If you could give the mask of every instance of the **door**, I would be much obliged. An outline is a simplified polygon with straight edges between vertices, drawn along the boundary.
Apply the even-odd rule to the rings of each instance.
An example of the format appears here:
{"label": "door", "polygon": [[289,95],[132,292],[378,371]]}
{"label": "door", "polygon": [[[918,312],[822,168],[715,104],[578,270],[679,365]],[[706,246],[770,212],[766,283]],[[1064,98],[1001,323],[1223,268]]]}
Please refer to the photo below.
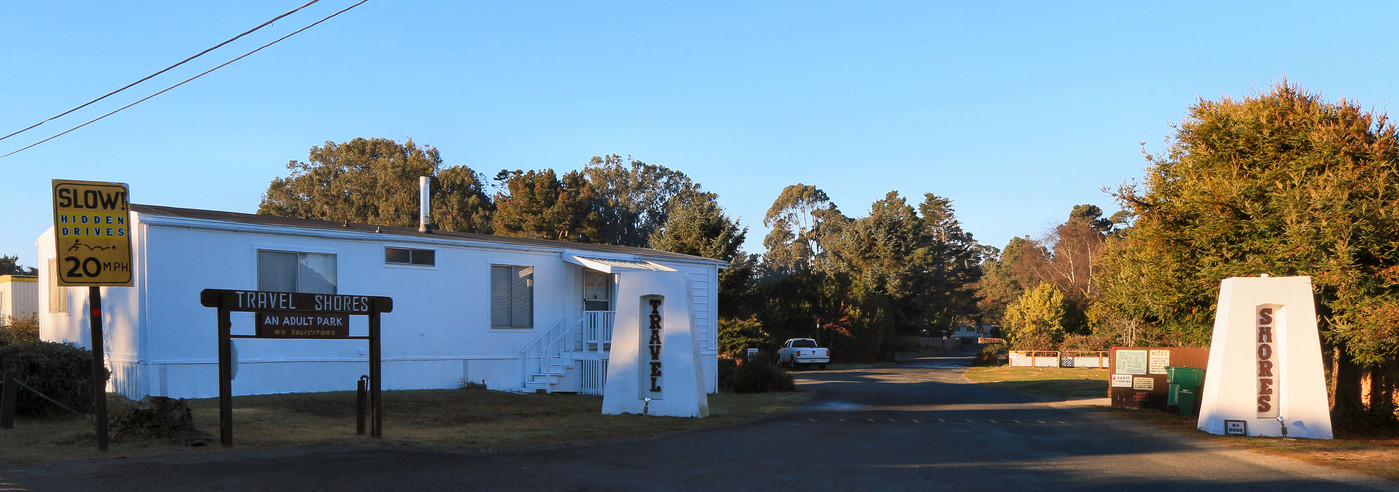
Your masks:
{"label": "door", "polygon": [[611,311],[611,298],[612,286],[611,275],[606,273],[584,269],[584,311]]}

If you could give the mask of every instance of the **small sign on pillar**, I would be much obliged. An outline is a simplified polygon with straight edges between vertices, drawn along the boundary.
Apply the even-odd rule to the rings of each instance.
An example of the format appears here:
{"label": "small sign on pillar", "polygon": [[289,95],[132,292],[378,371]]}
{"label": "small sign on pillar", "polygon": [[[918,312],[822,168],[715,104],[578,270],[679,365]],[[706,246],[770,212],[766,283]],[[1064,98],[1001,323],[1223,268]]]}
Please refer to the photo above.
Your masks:
{"label": "small sign on pillar", "polygon": [[1275,350],[1276,344],[1273,328],[1274,320],[1273,315],[1281,307],[1274,305],[1258,306],[1256,318],[1257,322],[1256,335],[1257,347],[1255,353],[1257,365],[1257,419],[1275,419],[1278,415],[1277,401],[1275,397],[1278,383],[1274,369]]}
{"label": "small sign on pillar", "polygon": [[649,306],[650,312],[646,318],[648,322],[643,353],[647,355],[647,363],[641,366],[643,373],[640,387],[642,399],[659,400],[664,398],[663,385],[663,361],[662,357],[663,339],[663,321],[662,308],[664,304],[664,296],[647,296],[642,298],[644,306]]}

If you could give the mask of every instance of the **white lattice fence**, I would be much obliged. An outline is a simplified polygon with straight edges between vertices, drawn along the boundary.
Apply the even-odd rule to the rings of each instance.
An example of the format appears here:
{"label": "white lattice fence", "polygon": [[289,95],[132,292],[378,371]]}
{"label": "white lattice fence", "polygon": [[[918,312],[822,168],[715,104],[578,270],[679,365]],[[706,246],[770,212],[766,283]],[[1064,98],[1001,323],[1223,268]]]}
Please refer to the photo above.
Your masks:
{"label": "white lattice fence", "polygon": [[1075,368],[1108,368],[1107,352],[1090,352],[1076,351],[1072,352],[1046,351],[1009,351],[1009,365],[1013,367],[1052,367]]}

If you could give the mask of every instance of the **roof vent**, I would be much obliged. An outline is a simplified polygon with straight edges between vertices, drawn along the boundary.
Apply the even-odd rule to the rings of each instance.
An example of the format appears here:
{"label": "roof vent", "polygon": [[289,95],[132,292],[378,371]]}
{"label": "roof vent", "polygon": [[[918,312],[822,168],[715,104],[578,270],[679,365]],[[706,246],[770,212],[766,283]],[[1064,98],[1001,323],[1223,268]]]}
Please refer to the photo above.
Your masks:
{"label": "roof vent", "polygon": [[429,216],[430,207],[429,200],[430,176],[421,176],[419,180],[420,188],[420,219],[419,232],[423,232],[428,233],[432,232],[430,227]]}

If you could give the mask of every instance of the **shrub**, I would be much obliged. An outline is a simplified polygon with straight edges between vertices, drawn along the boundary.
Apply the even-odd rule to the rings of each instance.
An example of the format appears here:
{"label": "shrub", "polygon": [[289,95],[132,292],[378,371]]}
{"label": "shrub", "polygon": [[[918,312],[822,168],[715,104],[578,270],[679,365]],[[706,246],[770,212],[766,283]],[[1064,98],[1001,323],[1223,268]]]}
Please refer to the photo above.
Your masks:
{"label": "shrub", "polygon": [[1000,354],[1007,353],[1007,349],[1005,345],[1000,343],[984,344],[979,351],[973,365],[982,366],[993,366],[999,364],[998,357]]}
{"label": "shrub", "polygon": [[471,390],[484,390],[488,389],[484,379],[479,382],[471,381],[463,377],[458,380],[458,389]]}
{"label": "shrub", "polygon": [[[89,412],[94,406],[92,381],[93,371],[93,356],[91,351],[71,344],[39,341],[30,343],[12,344],[0,348],[0,374],[12,370],[17,372],[19,380],[31,388],[78,412]],[[16,400],[16,413],[22,415],[41,416],[63,411],[41,397],[21,388]]]}
{"label": "shrub", "polygon": [[1064,341],[1059,346],[1059,351],[1103,351],[1108,350],[1111,346],[1110,340],[1094,335],[1070,335],[1065,337]]}
{"label": "shrub", "polygon": [[769,348],[772,343],[771,336],[764,331],[761,323],[754,316],[747,319],[729,318],[720,318],[718,328],[718,341],[721,354],[732,358],[739,358],[746,357],[747,348]]}
{"label": "shrub", "polygon": [[731,358],[721,357],[718,360],[718,365],[717,376],[719,389],[724,390],[733,390],[735,386],[737,367],[738,365],[736,360]]}
{"label": "shrub", "polygon": [[27,316],[15,317],[7,316],[0,320],[0,346],[21,343],[30,343],[39,341],[39,323],[37,314],[31,314]]}
{"label": "shrub", "polygon": [[778,366],[775,361],[765,360],[749,360],[736,367],[734,387],[734,393],[757,393],[777,391],[789,392],[796,390],[794,381],[790,373]]}

